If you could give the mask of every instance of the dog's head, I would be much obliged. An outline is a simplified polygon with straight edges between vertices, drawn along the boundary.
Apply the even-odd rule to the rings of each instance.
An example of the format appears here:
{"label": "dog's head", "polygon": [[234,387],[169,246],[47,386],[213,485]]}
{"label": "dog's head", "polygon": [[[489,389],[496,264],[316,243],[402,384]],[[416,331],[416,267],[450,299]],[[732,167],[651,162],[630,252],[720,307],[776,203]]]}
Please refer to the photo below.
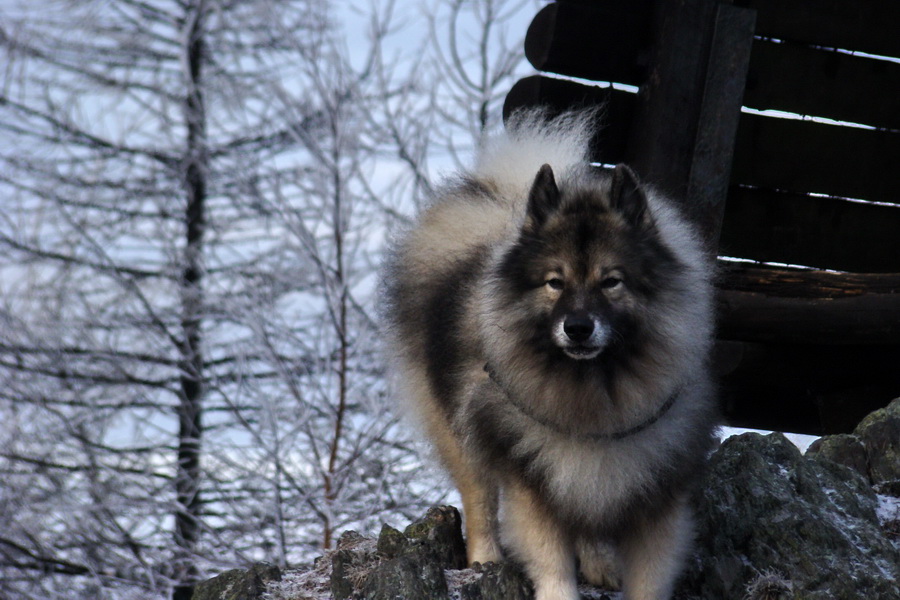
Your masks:
{"label": "dog's head", "polygon": [[559,186],[549,165],[544,165],[537,174],[529,194],[526,217],[519,238],[501,262],[499,274],[507,290],[509,306],[520,312],[522,326],[530,329],[528,342],[555,356],[581,361],[591,360],[611,349],[627,344],[640,334],[641,321],[650,317],[648,307],[674,277],[679,263],[662,242],[648,204],[647,194],[630,169],[623,165],[617,166],[610,177],[590,176]]}

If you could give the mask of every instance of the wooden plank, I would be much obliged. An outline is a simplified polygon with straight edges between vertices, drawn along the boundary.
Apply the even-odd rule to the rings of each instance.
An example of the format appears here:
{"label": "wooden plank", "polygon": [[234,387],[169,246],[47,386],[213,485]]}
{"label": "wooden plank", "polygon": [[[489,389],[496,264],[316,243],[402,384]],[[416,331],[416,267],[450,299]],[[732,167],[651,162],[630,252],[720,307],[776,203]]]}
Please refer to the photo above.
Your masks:
{"label": "wooden plank", "polygon": [[750,266],[745,264],[722,261],[720,265],[720,274],[717,280],[718,287],[727,291],[757,293],[771,297],[817,299],[835,299],[857,297],[869,295],[883,295],[900,294],[900,273],[842,273],[826,271],[778,268],[759,266]]}
{"label": "wooden plank", "polygon": [[655,185],[674,199],[685,204],[692,217],[698,223],[702,218],[702,211],[686,202],[705,81],[711,43],[714,34],[716,3],[710,0],[685,0],[677,2],[658,2],[655,8],[652,27],[655,44],[650,56],[650,71],[638,94],[638,108],[626,158],[643,179]]}
{"label": "wooden plank", "polygon": [[790,191],[819,193],[828,195],[900,204],[900,133],[839,126],[806,121],[776,118],[744,113],[738,128],[731,181],[733,185],[738,184]]}
{"label": "wooden plank", "polygon": [[755,16],[754,11],[721,4],[716,9],[714,32],[710,47],[692,160],[688,179],[687,200],[691,205],[711,251],[717,247],[730,177],[735,135],[738,126],[753,36]]}
{"label": "wooden plank", "polygon": [[736,0],[734,4],[758,10],[756,34],[767,37],[827,47],[859,51],[883,56],[900,57],[900,36],[897,31],[900,24],[900,3],[895,0],[822,0],[814,2],[806,0]]}
{"label": "wooden plank", "polygon": [[650,43],[648,24],[651,4],[650,0],[640,0],[628,2],[613,1],[582,3],[560,1],[549,4],[540,10],[528,28],[525,40],[525,54],[530,63],[539,70],[598,81],[607,81],[639,85],[644,79],[645,71],[638,61],[641,51]]}
{"label": "wooden plank", "polygon": [[615,164],[624,161],[625,148],[635,111],[635,94],[606,87],[589,86],[570,81],[550,78],[542,76],[529,76],[518,81],[506,96],[503,111],[504,119],[508,118],[511,113],[520,108],[543,106],[554,112],[603,105],[602,121],[598,136],[593,141],[591,152],[593,161],[608,164]]}
{"label": "wooden plank", "polygon": [[753,44],[744,102],[746,106],[761,110],[772,109],[870,125],[875,127],[900,130],[900,63],[895,63],[792,44],[783,44],[757,40]]}
{"label": "wooden plank", "polygon": [[833,344],[900,344],[900,294],[874,294],[831,299],[781,298],[758,293],[723,290],[719,296],[722,307],[720,334],[723,339],[752,341]]}
{"label": "wooden plank", "polygon": [[751,259],[762,262],[774,262],[858,272],[900,272],[900,206],[883,206],[846,201],[841,199],[780,192],[771,190],[734,187],[730,191],[726,205],[719,250],[720,255]]}
{"label": "wooden plank", "polygon": [[755,268],[731,268],[718,283],[719,325],[718,335],[722,339],[765,342],[844,345],[849,344],[875,344],[900,345],[900,274],[856,274],[851,276],[833,273],[775,270]]}
{"label": "wooden plank", "polygon": [[727,350],[731,355],[738,354],[737,367],[721,377],[720,390],[724,415],[728,425],[818,435],[850,432],[867,413],[884,406],[900,395],[900,346],[837,346],[818,344],[770,344],[729,342]]}

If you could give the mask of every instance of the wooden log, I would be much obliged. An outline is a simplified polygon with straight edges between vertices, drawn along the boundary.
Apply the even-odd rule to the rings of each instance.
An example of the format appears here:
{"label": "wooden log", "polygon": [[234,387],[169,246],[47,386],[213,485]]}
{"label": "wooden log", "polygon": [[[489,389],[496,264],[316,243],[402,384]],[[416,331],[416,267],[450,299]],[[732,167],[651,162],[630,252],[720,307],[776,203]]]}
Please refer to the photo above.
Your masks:
{"label": "wooden log", "polygon": [[833,0],[812,2],[807,0],[736,0],[734,4],[758,10],[757,34],[777,39],[804,43],[826,47],[860,51],[883,56],[900,57],[900,36],[897,29],[900,22],[900,4],[895,0]]}
{"label": "wooden log", "polygon": [[900,274],[858,274],[784,270],[731,266],[723,273],[718,283],[719,337],[726,340],[837,345],[858,344],[900,344]]}
{"label": "wooden log", "polygon": [[757,188],[733,187],[729,191],[719,248],[720,255],[750,259],[762,262],[773,262],[856,272],[900,272],[900,207],[846,201],[838,198],[810,196]]}
{"label": "wooden log", "polygon": [[762,110],[772,109],[869,125],[879,128],[900,130],[900,64],[819,48],[761,40],[756,40],[753,45],[744,100],[744,106]]}
{"label": "wooden log", "polygon": [[900,273],[851,273],[814,270],[799,270],[746,265],[721,261],[717,283],[720,288],[734,291],[760,293],[770,296],[787,298],[832,299],[864,296],[870,294],[888,295],[900,293]]}
{"label": "wooden log", "polygon": [[803,120],[776,118],[744,113],[739,124],[735,146],[731,183],[789,191],[818,193],[840,197],[861,199],[900,204],[900,132],[884,131],[832,125]]}
{"label": "wooden log", "polygon": [[715,354],[727,353],[733,355],[731,371],[720,375],[720,396],[726,422],[733,426],[804,433],[818,435],[850,432],[866,414],[887,404],[900,395],[900,346],[870,345],[849,346],[814,344],[784,344],[741,342],[725,342],[717,346]]}
{"label": "wooden log", "polygon": [[650,0],[633,0],[629,2],[602,2],[582,3],[561,1],[549,4],[540,10],[528,28],[525,40],[525,54],[530,63],[539,70],[597,81],[615,82],[638,85],[645,79],[645,69],[638,58],[650,43],[649,31]]}
{"label": "wooden log", "polygon": [[900,274],[853,274],[784,270],[731,265],[724,267],[719,282],[719,339],[713,358],[720,367],[721,395],[726,422],[734,426],[819,435],[850,432],[862,417],[900,395]]}

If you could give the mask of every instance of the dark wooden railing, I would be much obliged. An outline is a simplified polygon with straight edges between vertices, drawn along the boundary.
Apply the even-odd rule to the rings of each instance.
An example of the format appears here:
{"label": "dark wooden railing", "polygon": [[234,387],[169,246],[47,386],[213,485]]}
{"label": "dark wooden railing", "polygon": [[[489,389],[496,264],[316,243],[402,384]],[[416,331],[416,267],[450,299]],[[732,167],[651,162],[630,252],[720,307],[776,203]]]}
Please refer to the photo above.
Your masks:
{"label": "dark wooden railing", "polygon": [[646,180],[683,203],[721,259],[718,364],[722,373],[723,409],[732,425],[820,433],[851,430],[861,416],[900,395],[900,58],[900,4],[894,0],[832,0],[815,4],[798,0],[590,0],[561,0],[545,6],[535,17],[526,35],[525,52],[530,63],[544,73],[519,80],[508,94],[504,112],[541,104],[557,110],[603,103],[602,126],[592,146],[593,159],[603,164],[627,162]]}

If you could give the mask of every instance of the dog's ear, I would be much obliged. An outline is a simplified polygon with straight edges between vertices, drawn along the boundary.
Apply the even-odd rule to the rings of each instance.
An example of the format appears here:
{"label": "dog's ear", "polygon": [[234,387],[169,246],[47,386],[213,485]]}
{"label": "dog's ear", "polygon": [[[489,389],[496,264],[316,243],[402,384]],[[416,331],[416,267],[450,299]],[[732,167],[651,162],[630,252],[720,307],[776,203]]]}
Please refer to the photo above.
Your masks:
{"label": "dog's ear", "polygon": [[553,172],[549,164],[544,164],[537,173],[529,194],[527,213],[528,220],[526,224],[532,228],[539,228],[551,213],[555,211],[559,204],[560,194]]}
{"label": "dog's ear", "polygon": [[627,222],[637,227],[643,227],[652,226],[652,219],[649,212],[646,194],[632,170],[624,164],[617,164],[613,172],[612,183],[610,194],[611,207],[617,212],[624,216]]}

